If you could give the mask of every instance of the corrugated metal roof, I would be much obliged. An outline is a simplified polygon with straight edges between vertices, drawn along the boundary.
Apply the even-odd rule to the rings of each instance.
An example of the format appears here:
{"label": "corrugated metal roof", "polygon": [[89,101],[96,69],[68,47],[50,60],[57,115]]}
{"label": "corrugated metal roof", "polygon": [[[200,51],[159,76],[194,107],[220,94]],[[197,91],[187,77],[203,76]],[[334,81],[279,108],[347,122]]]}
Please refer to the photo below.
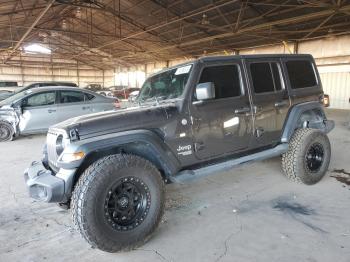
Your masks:
{"label": "corrugated metal roof", "polygon": [[[30,33],[23,43],[38,42],[53,49],[53,57],[79,61],[84,64],[101,68],[109,68],[113,65],[130,66],[137,64],[158,61],[163,61],[186,57],[196,57],[222,50],[232,51],[250,47],[280,43],[284,41],[301,41],[321,37],[327,37],[347,33],[350,25],[350,0],[337,1],[289,0],[284,1],[270,0],[255,1],[235,0],[197,0],[193,1],[174,0],[57,0]],[[48,1],[42,0],[13,1],[0,0],[0,56],[10,64],[18,64],[22,62],[17,57],[13,57],[8,61],[9,51],[21,38],[46,6]],[[28,57],[27,53],[21,56]]]}

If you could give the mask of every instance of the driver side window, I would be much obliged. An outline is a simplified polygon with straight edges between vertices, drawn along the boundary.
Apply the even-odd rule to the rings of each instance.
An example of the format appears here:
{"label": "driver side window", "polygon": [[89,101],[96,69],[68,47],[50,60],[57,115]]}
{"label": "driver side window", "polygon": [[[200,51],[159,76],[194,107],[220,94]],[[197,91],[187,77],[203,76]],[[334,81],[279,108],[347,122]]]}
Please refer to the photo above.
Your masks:
{"label": "driver side window", "polygon": [[241,86],[240,73],[238,65],[221,65],[219,66],[210,66],[203,69],[199,82],[200,83],[213,82],[215,86],[215,99],[219,99],[239,96],[242,94],[241,90]]}
{"label": "driver side window", "polygon": [[43,93],[35,94],[23,100],[22,105],[24,107],[29,107],[44,106],[51,105],[55,104],[55,101],[56,97],[55,92],[45,92]]}

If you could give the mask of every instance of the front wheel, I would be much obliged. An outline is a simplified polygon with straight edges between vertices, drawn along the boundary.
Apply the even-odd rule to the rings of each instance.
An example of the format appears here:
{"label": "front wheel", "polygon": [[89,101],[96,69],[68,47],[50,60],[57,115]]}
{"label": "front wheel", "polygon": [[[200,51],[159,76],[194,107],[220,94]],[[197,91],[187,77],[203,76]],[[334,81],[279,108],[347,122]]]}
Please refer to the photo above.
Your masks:
{"label": "front wheel", "polygon": [[141,245],[147,241],[158,225],[161,219],[164,208],[165,191],[164,182],[158,170],[147,160],[137,156],[117,154],[105,157],[95,162],[83,173],[75,187],[72,198],[72,211],[73,221],[77,229],[80,233],[92,246],[107,252],[117,252],[123,250],[129,250]]}
{"label": "front wheel", "polygon": [[307,129],[297,129],[290,140],[288,151],[282,156],[282,168],[286,176],[291,180],[309,185],[314,184],[321,180],[327,171],[330,162],[331,152],[331,146],[327,135],[320,131],[315,129],[305,128]]}
{"label": "front wheel", "polygon": [[14,137],[14,130],[12,126],[8,123],[3,121],[0,121],[0,142],[8,141],[12,141]]}

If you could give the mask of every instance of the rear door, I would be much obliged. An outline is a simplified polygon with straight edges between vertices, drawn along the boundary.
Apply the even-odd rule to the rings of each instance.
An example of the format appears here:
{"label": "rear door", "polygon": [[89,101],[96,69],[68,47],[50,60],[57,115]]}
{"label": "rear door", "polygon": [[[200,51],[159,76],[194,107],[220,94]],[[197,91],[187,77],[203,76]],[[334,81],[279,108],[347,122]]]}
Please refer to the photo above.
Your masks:
{"label": "rear door", "polygon": [[90,104],[91,110],[92,113],[97,112],[113,110],[117,108],[117,104],[119,104],[118,100],[114,98],[110,97],[96,97],[91,98],[92,95],[90,94],[86,94]]}
{"label": "rear door", "polygon": [[320,95],[323,94],[322,86],[320,78],[317,72],[316,66],[311,56],[299,56],[286,58],[284,60],[285,71],[288,73],[288,83],[290,95],[292,99],[293,104],[308,101],[319,101]]}
{"label": "rear door", "polygon": [[218,64],[214,63],[208,63],[203,66],[198,83],[212,82],[215,86],[215,99],[202,101],[196,101],[195,95],[191,104],[192,128],[195,145],[196,156],[200,159],[204,159],[226,155],[241,151],[247,148],[252,137],[252,124],[251,105],[249,100],[249,96],[244,84],[245,81],[242,68],[242,64],[240,59],[232,59],[232,61]]}
{"label": "rear door", "polygon": [[286,90],[280,58],[272,59],[247,59],[246,64],[254,108],[254,138],[252,147],[261,147],[279,143],[285,119],[290,106],[290,101],[287,89]]}
{"label": "rear door", "polygon": [[91,113],[91,106],[89,102],[88,102],[84,92],[79,91],[67,90],[60,90],[59,93],[59,98],[58,111],[57,115],[59,122],[61,122],[71,118]]}
{"label": "rear door", "polygon": [[23,112],[20,117],[20,121],[19,126],[21,133],[32,133],[44,131],[48,129],[52,125],[57,124],[57,112],[56,95],[56,91],[42,91],[44,92],[36,93],[27,97],[22,100],[22,106]]}

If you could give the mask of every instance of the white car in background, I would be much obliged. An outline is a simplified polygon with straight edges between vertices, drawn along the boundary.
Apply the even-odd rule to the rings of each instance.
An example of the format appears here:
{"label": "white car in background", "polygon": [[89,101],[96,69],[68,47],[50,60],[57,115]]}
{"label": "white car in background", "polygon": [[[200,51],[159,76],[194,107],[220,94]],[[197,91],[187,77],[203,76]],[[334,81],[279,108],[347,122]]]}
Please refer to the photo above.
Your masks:
{"label": "white car in background", "polygon": [[64,87],[44,87],[42,88],[37,88],[18,93],[0,102],[0,142],[10,140],[15,136],[23,134],[30,134],[46,132],[49,127],[65,120],[75,117],[92,113],[117,109],[120,105],[118,99],[106,97],[90,91],[81,89]]}
{"label": "white car in background", "polygon": [[140,92],[139,90],[135,91],[134,91],[129,94],[128,101],[130,102],[134,102],[138,96]]}

